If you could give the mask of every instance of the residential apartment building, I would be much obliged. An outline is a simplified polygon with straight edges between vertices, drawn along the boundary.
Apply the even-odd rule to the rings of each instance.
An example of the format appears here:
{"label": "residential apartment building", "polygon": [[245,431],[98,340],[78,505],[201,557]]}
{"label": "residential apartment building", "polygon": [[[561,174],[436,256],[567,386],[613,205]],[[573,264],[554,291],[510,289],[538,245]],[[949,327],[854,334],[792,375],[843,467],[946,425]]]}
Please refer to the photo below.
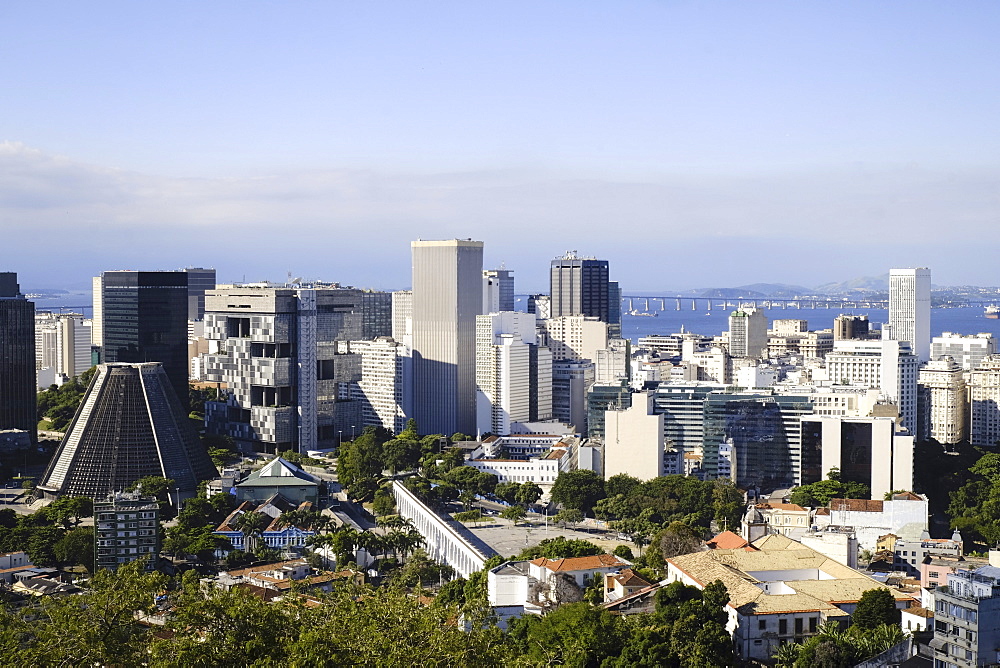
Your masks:
{"label": "residential apartment building", "polygon": [[931,643],[934,653],[935,668],[972,668],[1000,664],[1000,568],[993,566],[983,566],[974,570],[961,570],[947,575],[947,586],[934,589],[934,637]]}
{"label": "residential apartment building", "polygon": [[554,420],[573,426],[575,433],[587,434],[587,394],[595,379],[595,364],[588,360],[554,360],[552,367],[552,416]]}
{"label": "residential apartment building", "polygon": [[970,424],[969,438],[971,445],[979,447],[991,447],[1000,443],[1000,356],[990,356],[983,359],[969,374]]}
{"label": "residential apartment building", "polygon": [[96,567],[115,571],[120,565],[142,558],[147,558],[146,568],[151,571],[155,568],[160,549],[159,524],[159,502],[155,499],[143,498],[138,494],[127,494],[117,493],[106,501],[94,503]]}
{"label": "residential apartment building", "polygon": [[962,366],[949,356],[942,356],[926,364],[920,369],[918,379],[918,389],[922,417],[918,434],[924,438],[932,438],[942,444],[954,444],[967,439],[969,425],[967,387]]}
{"label": "residential apartment building", "polygon": [[[360,379],[351,384],[351,399],[360,403],[361,415],[359,427],[376,426],[385,428],[397,434],[403,430],[408,419],[414,414],[412,388],[412,356],[409,348],[390,337],[380,336],[373,340],[352,341],[347,344],[349,353],[358,355],[360,359]],[[342,434],[338,434],[338,444],[342,439]]]}

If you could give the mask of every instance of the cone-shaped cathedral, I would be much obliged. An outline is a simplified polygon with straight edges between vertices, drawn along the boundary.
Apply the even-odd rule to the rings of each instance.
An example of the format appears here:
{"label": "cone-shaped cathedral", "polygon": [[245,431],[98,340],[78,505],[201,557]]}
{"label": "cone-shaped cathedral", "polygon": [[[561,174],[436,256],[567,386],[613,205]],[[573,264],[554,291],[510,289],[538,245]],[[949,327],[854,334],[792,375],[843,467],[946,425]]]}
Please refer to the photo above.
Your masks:
{"label": "cone-shaped cathedral", "polygon": [[81,405],[57,452],[38,487],[47,495],[86,496],[97,499],[127,488],[143,476],[158,476],[173,479],[182,496],[193,496],[199,481],[215,477],[217,472],[183,410],[161,365],[161,363],[100,364]]}

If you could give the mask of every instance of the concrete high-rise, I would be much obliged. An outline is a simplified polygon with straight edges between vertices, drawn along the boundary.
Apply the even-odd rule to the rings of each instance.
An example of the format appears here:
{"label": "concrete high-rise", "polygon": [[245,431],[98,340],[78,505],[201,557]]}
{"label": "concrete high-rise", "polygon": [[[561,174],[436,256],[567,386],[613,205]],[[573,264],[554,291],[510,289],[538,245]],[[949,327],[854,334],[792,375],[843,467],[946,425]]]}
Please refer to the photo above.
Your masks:
{"label": "concrete high-rise", "polygon": [[878,389],[885,398],[896,406],[903,425],[911,434],[915,434],[918,427],[917,416],[917,387],[919,362],[906,342],[885,339],[864,341],[854,340],[844,340],[836,342],[833,351],[826,356],[826,366],[830,380],[836,385],[851,385]]}
{"label": "concrete high-rise", "polygon": [[271,452],[293,449],[299,452],[336,445],[339,433],[361,425],[361,404],[350,399],[350,384],[361,379],[360,356],[346,352],[347,342],[363,339],[365,302],[361,290],[339,288],[324,283],[310,286],[273,286],[267,283],[220,287],[206,294],[205,334],[210,352],[204,356],[204,380],[226,383],[225,400],[206,403],[206,426],[210,433],[233,437],[243,449]]}
{"label": "concrete high-rise", "polygon": [[104,272],[95,283],[94,301],[95,319],[101,321],[94,326],[95,335],[100,337],[101,361],[107,363],[130,362],[160,362],[169,378],[179,401],[186,407],[188,403],[188,385],[189,371],[187,319],[188,313],[188,273],[184,271],[142,271],[122,270]]}
{"label": "concrete high-rise", "polygon": [[951,356],[944,356],[928,363],[921,368],[918,380],[919,386],[918,391],[921,401],[919,415],[921,424],[917,434],[922,438],[930,437],[942,444],[954,444],[962,441],[967,437],[968,417],[968,409],[967,388],[962,368]]}
{"label": "concrete high-rise", "polygon": [[476,316],[482,314],[483,300],[482,273],[483,245],[481,241],[455,239],[439,241],[412,241],[412,339],[413,343],[415,415],[420,432],[450,434],[457,432],[469,434],[476,432],[476,365],[475,354]]}
{"label": "concrete high-rise", "polygon": [[889,312],[889,339],[909,342],[914,354],[922,364],[930,359],[930,343],[931,271],[926,268],[890,269]]}
{"label": "concrete high-rise", "polygon": [[0,276],[0,430],[15,429],[28,431],[34,440],[37,432],[36,379],[34,303],[29,301],[21,294],[16,273],[2,272]]}
{"label": "concrete high-rise", "polygon": [[729,353],[731,357],[746,357],[758,359],[767,356],[768,338],[768,318],[762,310],[751,308],[742,308],[731,313],[729,320]]}
{"label": "concrete high-rise", "polygon": [[217,472],[174,392],[161,364],[157,363],[100,364],[74,419],[38,487],[47,495],[86,496],[97,500],[124,489],[145,476],[158,476],[174,480],[181,495],[194,496],[199,481],[214,477]]}
{"label": "concrete high-rise", "polygon": [[189,267],[184,270],[188,276],[188,320],[195,321],[204,319],[205,303],[205,295],[206,291],[214,289],[216,285],[216,270],[212,268],[195,268]]}
{"label": "concrete high-rise", "polygon": [[611,326],[610,336],[615,337],[620,335],[621,312],[620,289],[618,283],[609,281],[609,261],[592,258],[583,258],[576,255],[575,251],[569,251],[563,257],[552,260],[550,270],[550,318],[557,318],[563,316],[581,316],[595,317]]}
{"label": "concrete high-rise", "polygon": [[483,313],[492,313],[510,311],[514,311],[514,277],[512,271],[502,267],[498,269],[483,270]]}
{"label": "concrete high-rise", "polygon": [[514,422],[533,422],[551,418],[552,356],[547,348],[538,345],[534,315],[526,313],[504,312],[477,316],[476,362],[477,366],[477,423],[479,432],[506,435],[512,432],[511,427]]}
{"label": "concrete high-rise", "polygon": [[349,342],[350,353],[360,355],[361,373],[360,380],[351,385],[351,398],[361,403],[361,422],[358,427],[376,426],[385,428],[397,434],[404,430],[407,420],[413,415],[412,386],[412,355],[408,347],[390,337],[379,337],[373,340]]}
{"label": "concrete high-rise", "polygon": [[1000,356],[990,356],[983,359],[969,375],[970,421],[969,441],[974,447],[994,447],[1000,444]]}

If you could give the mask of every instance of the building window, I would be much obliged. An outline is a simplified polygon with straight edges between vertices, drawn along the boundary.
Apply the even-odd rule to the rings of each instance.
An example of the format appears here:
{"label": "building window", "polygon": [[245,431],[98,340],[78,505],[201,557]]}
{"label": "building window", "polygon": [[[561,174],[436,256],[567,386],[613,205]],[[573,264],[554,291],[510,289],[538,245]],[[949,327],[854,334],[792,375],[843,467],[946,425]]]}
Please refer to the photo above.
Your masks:
{"label": "building window", "polygon": [[787,635],[787,619],[779,619],[779,635]]}
{"label": "building window", "polygon": [[758,620],[758,629],[762,631],[767,629],[767,624],[766,619],[762,618]]}

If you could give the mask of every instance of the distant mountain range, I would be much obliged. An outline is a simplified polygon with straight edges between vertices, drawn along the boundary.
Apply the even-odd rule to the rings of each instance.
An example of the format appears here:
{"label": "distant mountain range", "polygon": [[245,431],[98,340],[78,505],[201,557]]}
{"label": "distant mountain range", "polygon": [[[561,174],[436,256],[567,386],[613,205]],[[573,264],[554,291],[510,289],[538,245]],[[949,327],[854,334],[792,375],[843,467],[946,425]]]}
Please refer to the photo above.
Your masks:
{"label": "distant mountain range", "polygon": [[[657,292],[643,291],[635,292],[625,289],[626,294],[637,296],[663,296],[678,295],[725,299],[789,299],[814,297],[887,299],[889,287],[889,274],[878,276],[860,277],[837,283],[828,283],[812,287],[785,284],[757,283],[731,287],[693,288],[681,290],[668,290]],[[964,286],[944,286],[932,285],[932,292],[936,301],[997,299],[1000,294],[1000,288],[994,287]]]}

